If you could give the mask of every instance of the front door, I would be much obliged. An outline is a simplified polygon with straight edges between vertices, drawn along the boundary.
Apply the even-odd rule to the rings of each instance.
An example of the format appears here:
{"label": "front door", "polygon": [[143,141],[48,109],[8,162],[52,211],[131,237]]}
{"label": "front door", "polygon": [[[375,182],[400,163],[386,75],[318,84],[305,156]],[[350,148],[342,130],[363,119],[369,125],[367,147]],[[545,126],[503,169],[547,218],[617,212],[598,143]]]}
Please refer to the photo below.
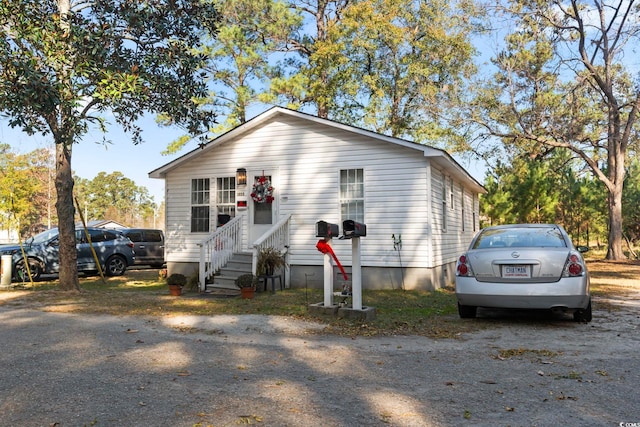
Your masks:
{"label": "front door", "polygon": [[254,173],[250,173],[248,191],[249,235],[250,247],[252,247],[254,241],[260,237],[271,228],[276,221],[277,215],[277,199],[276,194],[277,190],[274,184],[274,174],[270,171],[255,171]]}

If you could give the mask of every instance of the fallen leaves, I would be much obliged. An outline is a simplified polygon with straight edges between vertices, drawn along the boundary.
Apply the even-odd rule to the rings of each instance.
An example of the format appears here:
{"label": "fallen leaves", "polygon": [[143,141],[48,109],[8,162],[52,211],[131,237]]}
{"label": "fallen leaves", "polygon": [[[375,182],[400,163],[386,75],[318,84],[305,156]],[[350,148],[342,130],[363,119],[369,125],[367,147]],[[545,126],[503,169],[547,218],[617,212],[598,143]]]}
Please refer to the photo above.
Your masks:
{"label": "fallen leaves", "polygon": [[[518,348],[516,349],[502,349],[498,350],[498,354],[492,357],[499,360],[507,360],[511,359],[515,357],[534,356],[541,357],[555,357],[563,353],[553,351],[546,349],[532,349]],[[542,363],[553,363],[548,361],[542,361]]]}
{"label": "fallen leaves", "polygon": [[240,424],[244,424],[248,425],[253,424],[254,421],[258,423],[262,422],[263,418],[260,416],[252,414],[253,415],[240,415],[237,423]]}

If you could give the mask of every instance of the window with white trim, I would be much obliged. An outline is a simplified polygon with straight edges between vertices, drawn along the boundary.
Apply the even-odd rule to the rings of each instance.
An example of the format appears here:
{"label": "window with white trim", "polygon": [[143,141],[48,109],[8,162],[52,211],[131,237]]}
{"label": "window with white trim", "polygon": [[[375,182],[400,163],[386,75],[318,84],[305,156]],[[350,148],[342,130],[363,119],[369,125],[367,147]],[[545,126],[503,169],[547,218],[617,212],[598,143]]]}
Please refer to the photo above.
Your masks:
{"label": "window with white trim", "polygon": [[448,202],[447,181],[447,177],[445,176],[442,181],[442,222],[441,227],[442,225],[442,232],[446,232],[447,228],[447,224],[448,208],[447,210]]}
{"label": "window with white trim", "polygon": [[345,169],[340,171],[340,188],[339,193],[341,216],[341,221],[349,219],[357,222],[364,223],[364,174],[363,169]]}
{"label": "window with white trim", "polygon": [[448,187],[450,203],[450,208],[451,210],[455,210],[454,186],[453,178],[448,177]]}
{"label": "window with white trim", "polygon": [[466,221],[465,214],[466,216],[465,207],[465,195],[464,188],[465,187],[461,188],[461,223],[463,233],[465,230],[465,225]]}
{"label": "window with white trim", "polygon": [[235,217],[236,207],[236,180],[235,175],[231,177],[221,177],[216,179],[216,203],[218,218],[218,226],[225,222],[221,220],[221,216],[228,216],[225,218],[231,218]]}
{"label": "window with white trim", "polygon": [[210,180],[207,178],[199,178],[191,180],[191,232],[209,232],[210,218]]}
{"label": "window with white trim", "polygon": [[474,232],[477,231],[476,228],[477,215],[476,210],[476,204],[477,206],[476,200],[476,196],[474,193],[472,196],[472,206],[473,218],[473,222],[472,227]]}

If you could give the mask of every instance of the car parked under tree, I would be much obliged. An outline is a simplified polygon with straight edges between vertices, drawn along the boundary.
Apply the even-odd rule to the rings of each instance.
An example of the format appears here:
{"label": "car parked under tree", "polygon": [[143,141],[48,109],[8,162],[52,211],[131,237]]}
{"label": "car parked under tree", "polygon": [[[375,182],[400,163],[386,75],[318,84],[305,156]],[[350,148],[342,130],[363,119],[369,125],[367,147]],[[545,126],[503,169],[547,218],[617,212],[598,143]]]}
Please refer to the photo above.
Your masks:
{"label": "car parked under tree", "polygon": [[[134,245],[130,240],[117,231],[98,228],[86,228],[86,234],[84,229],[76,229],[77,264],[79,272],[95,273],[98,269],[91,246],[92,246],[99,261],[100,266],[107,275],[116,276],[124,274],[127,267],[134,264],[135,258],[133,249]],[[18,280],[27,280],[30,275],[33,280],[37,280],[42,274],[58,273],[60,265],[59,258],[59,247],[58,228],[53,228],[30,238],[21,245],[8,245],[0,246],[0,255],[12,255],[12,265],[14,278]],[[24,258],[28,259],[29,270]]]}

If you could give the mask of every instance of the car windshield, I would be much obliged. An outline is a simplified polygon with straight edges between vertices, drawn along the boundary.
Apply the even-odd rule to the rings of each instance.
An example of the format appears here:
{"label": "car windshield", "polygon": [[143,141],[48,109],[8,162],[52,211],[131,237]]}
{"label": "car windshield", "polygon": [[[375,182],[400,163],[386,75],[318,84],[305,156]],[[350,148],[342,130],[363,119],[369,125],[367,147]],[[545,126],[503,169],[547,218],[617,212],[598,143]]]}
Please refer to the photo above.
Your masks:
{"label": "car windshield", "polygon": [[32,237],[31,239],[27,240],[28,243],[35,244],[39,244],[48,242],[50,240],[58,235],[58,230],[59,229],[55,228],[53,229],[47,230]]}
{"label": "car windshield", "polygon": [[473,249],[504,247],[565,247],[567,246],[560,231],[554,227],[523,227],[521,228],[503,228],[487,229],[480,234],[474,244]]}

